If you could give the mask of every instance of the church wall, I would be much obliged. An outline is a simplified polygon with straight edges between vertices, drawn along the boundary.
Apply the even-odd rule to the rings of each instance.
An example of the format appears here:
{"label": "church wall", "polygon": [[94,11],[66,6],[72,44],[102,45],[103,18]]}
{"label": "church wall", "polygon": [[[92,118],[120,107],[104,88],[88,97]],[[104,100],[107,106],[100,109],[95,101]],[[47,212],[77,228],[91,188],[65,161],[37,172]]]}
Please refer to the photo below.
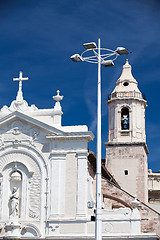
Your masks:
{"label": "church wall", "polygon": [[106,144],[106,168],[112,173],[114,177],[118,182],[120,186],[131,194],[133,195],[137,195],[138,199],[146,203],[148,202],[148,198],[147,177],[147,168],[148,170],[147,161],[147,157],[144,146],[131,144],[111,145]]}
{"label": "church wall", "polygon": [[[105,205],[105,208],[109,208],[109,206],[111,210],[116,204],[116,207],[127,207],[125,206],[132,208],[131,203],[134,199],[134,196],[131,195],[127,193],[127,192],[113,184],[107,180],[103,178],[102,179],[102,189],[103,201],[107,203],[109,202],[110,204]],[[141,218],[141,231],[144,233],[149,233],[153,232],[160,235],[160,214],[152,209],[142,202],[140,202],[140,206],[138,208],[140,212]],[[107,199],[105,197],[106,195]],[[117,199],[117,201],[114,200]]]}
{"label": "church wall", "polygon": [[160,212],[160,171],[158,172],[152,172],[152,171],[150,168],[148,171],[148,193],[149,205],[153,208],[159,212]]}
{"label": "church wall", "polygon": [[53,117],[49,116],[36,116],[32,117],[40,121],[44,122],[49,125],[53,125],[54,121],[53,122]]}

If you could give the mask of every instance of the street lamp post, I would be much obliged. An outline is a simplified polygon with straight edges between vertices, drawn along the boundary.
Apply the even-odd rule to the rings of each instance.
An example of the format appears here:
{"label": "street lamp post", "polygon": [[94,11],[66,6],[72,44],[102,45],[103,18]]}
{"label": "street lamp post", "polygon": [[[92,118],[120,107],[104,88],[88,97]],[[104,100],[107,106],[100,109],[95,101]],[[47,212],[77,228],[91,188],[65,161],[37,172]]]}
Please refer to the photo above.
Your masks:
{"label": "street lamp post", "polygon": [[98,79],[97,100],[97,151],[96,172],[96,211],[95,216],[96,214],[95,225],[95,239],[97,240],[101,240],[102,238],[102,219],[101,214],[102,204],[101,183],[101,64],[105,67],[111,66],[115,66],[113,61],[120,55],[127,54],[129,53],[127,49],[123,47],[119,47],[115,50],[108,49],[104,48],[101,48],[100,43],[100,37],[98,40],[98,48],[95,42],[87,43],[83,44],[86,50],[80,55],[79,54],[75,54],[70,57],[72,61],[76,62],[85,61],[91,63],[97,63],[98,65]]}

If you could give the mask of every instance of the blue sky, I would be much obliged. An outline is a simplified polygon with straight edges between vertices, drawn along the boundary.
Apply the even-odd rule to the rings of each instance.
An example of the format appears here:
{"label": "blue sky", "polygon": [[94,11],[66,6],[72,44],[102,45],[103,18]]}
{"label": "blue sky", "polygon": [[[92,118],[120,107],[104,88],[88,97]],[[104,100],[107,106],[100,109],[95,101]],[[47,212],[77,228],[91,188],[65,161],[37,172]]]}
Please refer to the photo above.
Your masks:
{"label": "blue sky", "polygon": [[[146,121],[147,143],[150,152],[148,157],[149,167],[156,171],[160,170],[160,113],[159,109],[160,75],[160,4],[159,0],[136,0],[132,1],[124,0],[80,0],[82,1],[74,0],[26,0],[0,0],[0,106],[6,105],[10,105],[11,101],[15,98],[18,87],[18,83],[12,81],[12,77],[18,77],[19,71],[23,71],[24,76],[29,77],[29,81],[23,83],[24,98],[31,104],[35,104],[39,108],[51,108],[55,105],[52,96],[56,94],[58,88],[64,96],[62,103],[63,111],[63,125],[72,125],[87,124],[96,136],[96,113],[97,79],[97,69],[96,65],[87,63],[74,63],[70,60],[70,56],[75,53],[80,53],[84,50],[82,44],[86,42],[93,41],[97,42],[98,37],[100,37],[102,46],[114,50],[118,46],[126,46],[132,53],[129,57],[129,61],[132,66],[132,73],[138,82],[140,90],[145,93],[147,100],[148,106],[146,110]],[[121,74],[122,66],[125,62],[125,57],[123,56],[117,59],[113,68],[102,68],[102,140],[104,144],[107,140],[108,122],[107,107],[106,103],[108,94],[112,91],[118,78]],[[96,152],[96,138],[89,146],[92,151]],[[105,147],[103,143],[102,156],[105,158]]]}

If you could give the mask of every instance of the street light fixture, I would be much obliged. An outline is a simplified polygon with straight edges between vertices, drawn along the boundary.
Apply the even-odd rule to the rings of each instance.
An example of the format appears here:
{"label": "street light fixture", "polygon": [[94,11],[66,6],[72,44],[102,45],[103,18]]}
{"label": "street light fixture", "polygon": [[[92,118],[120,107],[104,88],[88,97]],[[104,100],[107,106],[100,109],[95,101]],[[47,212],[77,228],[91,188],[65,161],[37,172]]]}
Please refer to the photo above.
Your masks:
{"label": "street light fixture", "polygon": [[107,61],[103,61],[102,64],[104,67],[114,66],[114,62],[111,60],[105,60]]}
{"label": "street light fixture", "polygon": [[78,62],[83,61],[82,57],[78,54],[75,54],[71,56],[70,59],[74,62]]}
{"label": "street light fixture", "polygon": [[101,64],[105,67],[114,66],[114,62],[113,61],[120,55],[127,54],[129,53],[127,49],[123,47],[119,47],[118,46],[116,50],[107,49],[105,48],[101,48],[100,43],[100,37],[98,40],[98,48],[95,42],[87,43],[83,44],[86,50],[80,55],[79,54],[75,54],[70,57],[72,61],[76,62],[85,61],[90,63],[94,63],[98,64],[98,86],[97,99],[98,97],[97,104],[97,151],[96,172],[96,208],[95,233],[95,239],[98,240],[102,240],[102,219],[101,214],[102,204],[101,183]]}
{"label": "street light fixture", "polygon": [[127,49],[123,47],[117,47],[117,49],[116,50],[119,55],[129,54],[128,49]]}
{"label": "street light fixture", "polygon": [[89,42],[91,43],[86,43],[82,45],[87,49],[96,49],[97,47],[96,43],[94,42]]}

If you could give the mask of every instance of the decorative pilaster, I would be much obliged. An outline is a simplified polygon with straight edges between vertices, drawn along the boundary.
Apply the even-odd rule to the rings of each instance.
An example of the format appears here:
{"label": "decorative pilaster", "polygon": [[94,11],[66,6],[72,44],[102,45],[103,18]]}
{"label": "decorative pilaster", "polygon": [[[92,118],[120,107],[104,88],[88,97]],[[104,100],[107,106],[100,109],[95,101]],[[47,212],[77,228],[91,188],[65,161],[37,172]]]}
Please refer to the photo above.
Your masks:
{"label": "decorative pilaster", "polygon": [[78,172],[77,179],[77,187],[78,185],[77,192],[77,208],[76,217],[78,218],[82,218],[86,217],[87,209],[87,174],[87,152],[83,152],[85,153],[78,153],[77,156],[77,168]]}
{"label": "decorative pilaster", "polygon": [[65,205],[65,197],[64,199],[65,193],[65,185],[66,159],[66,155],[64,154],[56,153],[51,155],[51,173],[50,171],[51,178],[51,183],[50,185],[51,189],[50,190],[51,194],[50,205],[51,203],[50,213],[50,217],[53,218],[60,218],[64,217]]}

